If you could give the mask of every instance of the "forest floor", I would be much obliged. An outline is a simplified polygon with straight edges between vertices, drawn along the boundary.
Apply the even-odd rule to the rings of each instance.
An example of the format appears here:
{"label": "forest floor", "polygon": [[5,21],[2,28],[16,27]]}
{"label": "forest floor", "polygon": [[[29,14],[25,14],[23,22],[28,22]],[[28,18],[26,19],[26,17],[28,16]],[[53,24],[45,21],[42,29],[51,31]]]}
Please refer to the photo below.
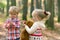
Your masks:
{"label": "forest floor", "polygon": [[[60,24],[55,23],[57,24],[55,24],[56,29],[54,30],[50,30],[46,29],[44,32],[43,30],[44,34],[43,32],[44,36],[43,35],[44,39],[45,40],[60,40]],[[0,40],[6,40],[6,29],[3,29],[2,24],[0,24]]]}

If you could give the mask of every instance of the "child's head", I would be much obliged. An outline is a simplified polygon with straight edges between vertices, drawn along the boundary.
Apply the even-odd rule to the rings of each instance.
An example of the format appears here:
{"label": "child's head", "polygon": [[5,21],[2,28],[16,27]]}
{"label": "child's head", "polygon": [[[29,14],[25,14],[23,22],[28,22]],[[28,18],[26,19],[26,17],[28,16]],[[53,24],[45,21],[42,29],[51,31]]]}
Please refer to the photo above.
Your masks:
{"label": "child's head", "polygon": [[19,12],[19,8],[15,6],[11,6],[9,9],[9,13],[11,17],[12,18],[16,18],[17,17]]}
{"label": "child's head", "polygon": [[35,9],[32,13],[32,18],[33,16],[34,21],[39,21],[45,18],[47,18],[47,20],[50,15],[50,12],[47,12],[43,10],[39,9]]}

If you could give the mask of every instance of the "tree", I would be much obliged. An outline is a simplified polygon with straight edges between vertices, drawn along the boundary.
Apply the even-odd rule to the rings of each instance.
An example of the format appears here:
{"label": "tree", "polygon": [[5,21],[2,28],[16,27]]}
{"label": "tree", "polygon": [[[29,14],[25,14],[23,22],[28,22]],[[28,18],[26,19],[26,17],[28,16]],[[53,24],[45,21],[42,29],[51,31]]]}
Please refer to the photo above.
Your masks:
{"label": "tree", "polygon": [[9,16],[9,11],[8,13],[9,7],[9,0],[7,0],[7,12],[6,16]]}
{"label": "tree", "polygon": [[42,1],[43,0],[36,0],[36,8],[41,9],[42,7],[41,8],[42,3],[41,5]]}
{"label": "tree", "polygon": [[60,0],[57,1],[58,5],[58,22],[60,22]]}
{"label": "tree", "polygon": [[16,0],[11,0],[11,6],[16,6]]}
{"label": "tree", "polygon": [[41,7],[42,3],[42,0],[40,0],[40,4],[39,5],[40,7],[38,8],[42,9],[42,5]]}
{"label": "tree", "polygon": [[49,28],[54,29],[54,11],[53,6],[54,8],[53,4],[54,6],[54,0],[48,0],[50,1],[47,0],[47,9],[46,10],[51,12],[51,16],[47,22],[46,22],[48,27],[51,27]]}
{"label": "tree", "polygon": [[36,8],[40,9],[38,8],[40,8],[39,4],[39,0],[36,0]]}
{"label": "tree", "polygon": [[27,3],[28,5],[28,0],[23,0],[23,15],[22,16],[23,20],[27,20],[27,14],[28,7]]}
{"label": "tree", "polygon": [[47,6],[47,0],[44,0],[44,5],[46,11],[47,9],[48,4]]}
{"label": "tree", "polygon": [[31,8],[30,13],[30,17],[32,17],[32,12],[34,9],[34,0],[31,0]]}

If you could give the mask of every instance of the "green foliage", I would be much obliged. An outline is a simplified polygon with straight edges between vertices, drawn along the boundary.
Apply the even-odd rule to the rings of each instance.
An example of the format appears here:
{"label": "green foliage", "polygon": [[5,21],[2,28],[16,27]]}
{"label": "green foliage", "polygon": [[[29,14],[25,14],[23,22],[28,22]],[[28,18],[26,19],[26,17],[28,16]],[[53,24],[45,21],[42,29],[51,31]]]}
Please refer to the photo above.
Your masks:
{"label": "green foliage", "polygon": [[4,8],[6,5],[4,3],[0,2],[0,8]]}

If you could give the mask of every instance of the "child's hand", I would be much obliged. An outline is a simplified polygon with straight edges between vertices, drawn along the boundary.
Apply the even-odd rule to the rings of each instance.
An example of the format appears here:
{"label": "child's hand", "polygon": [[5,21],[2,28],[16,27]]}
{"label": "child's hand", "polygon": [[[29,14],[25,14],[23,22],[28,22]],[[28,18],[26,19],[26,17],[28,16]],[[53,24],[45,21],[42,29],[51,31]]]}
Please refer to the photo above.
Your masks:
{"label": "child's hand", "polygon": [[15,27],[12,25],[16,25],[12,22],[10,22],[9,25],[10,25],[9,28]]}
{"label": "child's hand", "polygon": [[13,22],[10,22],[10,25],[13,25]]}
{"label": "child's hand", "polygon": [[24,29],[26,22],[24,19],[22,22],[21,20],[21,27],[23,27]]}
{"label": "child's hand", "polygon": [[26,21],[24,19],[23,24],[26,24]]}
{"label": "child's hand", "polygon": [[12,22],[9,23],[12,24]]}

